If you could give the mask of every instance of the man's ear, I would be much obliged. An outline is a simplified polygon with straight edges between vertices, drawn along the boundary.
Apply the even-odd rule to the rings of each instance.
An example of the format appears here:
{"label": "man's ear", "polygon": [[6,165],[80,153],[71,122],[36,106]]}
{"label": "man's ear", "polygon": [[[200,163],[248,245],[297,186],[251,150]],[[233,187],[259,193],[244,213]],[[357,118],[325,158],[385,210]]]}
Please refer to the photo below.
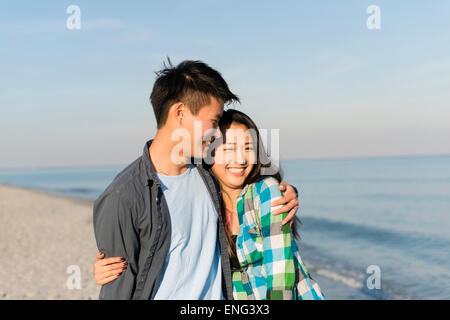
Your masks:
{"label": "man's ear", "polygon": [[181,125],[183,120],[185,117],[186,106],[181,102],[179,102],[172,105],[169,112],[169,117],[171,117]]}

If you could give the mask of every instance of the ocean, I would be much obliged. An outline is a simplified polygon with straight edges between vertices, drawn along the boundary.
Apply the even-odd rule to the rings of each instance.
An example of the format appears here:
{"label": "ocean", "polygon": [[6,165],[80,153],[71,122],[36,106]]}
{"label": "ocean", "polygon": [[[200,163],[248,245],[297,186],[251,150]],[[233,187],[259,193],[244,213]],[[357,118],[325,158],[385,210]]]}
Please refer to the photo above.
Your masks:
{"label": "ocean", "polygon": [[[300,208],[297,216],[301,220],[299,245],[301,254],[312,276],[319,284],[327,299],[450,299],[450,155],[436,156],[417,156],[286,160],[281,162],[285,181],[296,186],[299,191]],[[56,194],[94,200],[126,165],[118,166],[25,169],[0,169],[0,183],[41,190]]]}

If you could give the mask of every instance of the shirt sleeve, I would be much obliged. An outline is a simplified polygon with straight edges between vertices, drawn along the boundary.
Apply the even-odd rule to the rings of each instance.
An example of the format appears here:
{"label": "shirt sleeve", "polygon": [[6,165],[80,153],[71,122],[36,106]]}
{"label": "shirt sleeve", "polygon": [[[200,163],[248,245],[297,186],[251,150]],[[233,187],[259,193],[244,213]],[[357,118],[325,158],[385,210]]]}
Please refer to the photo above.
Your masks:
{"label": "shirt sleeve", "polygon": [[135,228],[132,217],[132,208],[121,197],[119,192],[113,192],[102,196],[95,201],[93,213],[94,221],[94,229],[97,245],[99,251],[105,253],[105,258],[110,257],[123,257],[128,263],[128,268],[124,271],[120,277],[102,286],[100,293],[99,299],[114,300],[127,300],[132,299],[134,290],[137,266],[137,258],[136,251],[139,247],[138,235]]}
{"label": "shirt sleeve", "polygon": [[266,298],[269,300],[289,300],[293,299],[293,295],[295,282],[295,265],[292,244],[292,238],[289,222],[282,227],[282,220],[287,216],[288,212],[273,216],[272,211],[277,209],[277,207],[271,208],[271,203],[283,196],[280,190],[278,181],[274,178],[269,177],[264,179],[256,184],[256,200],[255,207],[259,207],[259,214],[261,221],[261,232],[263,240],[263,265],[265,269],[266,275],[267,294]]}

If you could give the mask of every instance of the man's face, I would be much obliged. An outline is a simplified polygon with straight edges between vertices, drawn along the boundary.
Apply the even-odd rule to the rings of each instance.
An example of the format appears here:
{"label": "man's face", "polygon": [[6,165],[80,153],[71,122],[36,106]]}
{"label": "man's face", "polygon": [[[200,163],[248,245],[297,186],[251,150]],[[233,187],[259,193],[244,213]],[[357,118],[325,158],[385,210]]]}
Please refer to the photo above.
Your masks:
{"label": "man's face", "polygon": [[182,128],[189,132],[190,138],[190,143],[184,145],[190,150],[184,150],[192,157],[200,159],[204,157],[207,149],[209,145],[215,138],[219,138],[221,135],[218,124],[223,112],[223,102],[211,96],[210,99],[210,103],[201,107],[197,115],[193,115],[187,107],[185,111],[183,120]]}

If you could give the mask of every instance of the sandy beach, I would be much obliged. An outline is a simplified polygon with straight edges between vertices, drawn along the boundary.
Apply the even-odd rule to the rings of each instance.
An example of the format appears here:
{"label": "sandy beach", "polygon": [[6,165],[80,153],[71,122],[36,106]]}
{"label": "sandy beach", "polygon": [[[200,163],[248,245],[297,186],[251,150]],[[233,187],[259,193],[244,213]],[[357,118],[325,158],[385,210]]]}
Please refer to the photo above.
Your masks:
{"label": "sandy beach", "polygon": [[95,257],[97,251],[92,224],[92,201],[53,195],[38,191],[25,189],[0,184],[0,250],[3,262],[0,267],[0,299],[97,299],[100,288],[95,282],[92,271]]}

